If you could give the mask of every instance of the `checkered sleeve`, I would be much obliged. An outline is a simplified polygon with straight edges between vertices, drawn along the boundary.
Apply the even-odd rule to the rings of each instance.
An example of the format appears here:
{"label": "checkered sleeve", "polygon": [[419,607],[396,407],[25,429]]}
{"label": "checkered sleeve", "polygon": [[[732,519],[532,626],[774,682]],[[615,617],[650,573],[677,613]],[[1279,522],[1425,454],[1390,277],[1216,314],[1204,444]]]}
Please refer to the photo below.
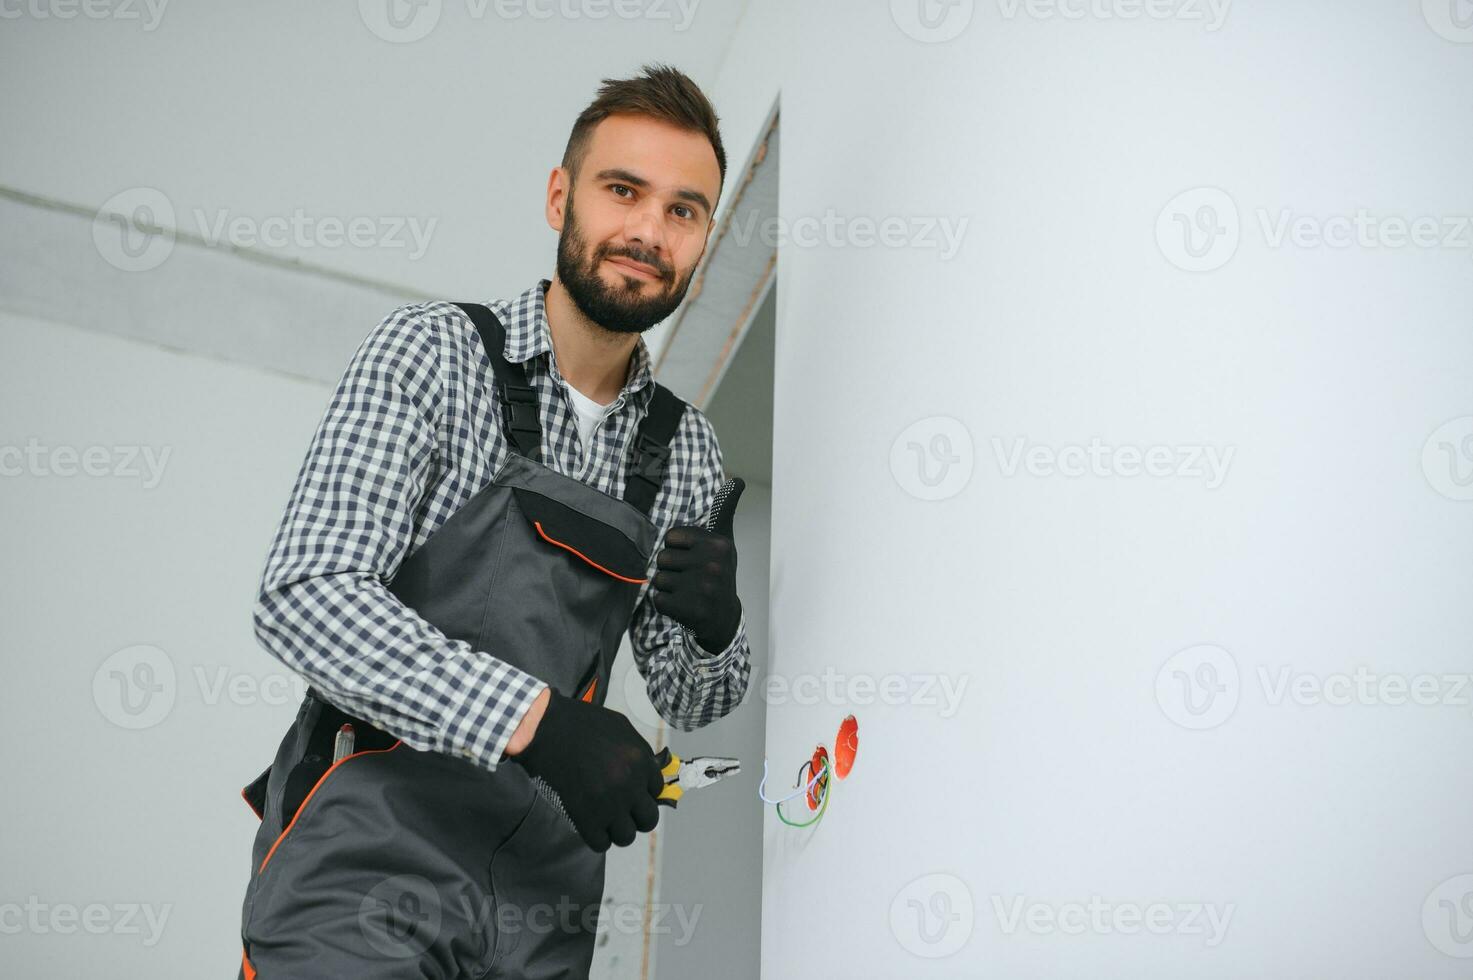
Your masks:
{"label": "checkered sleeve", "polygon": [[269,552],[253,613],[256,637],[268,652],[301,675],[330,702],[396,736],[415,749],[462,756],[489,770],[495,769],[520,719],[545,684],[536,678],[462,641],[453,641],[392,595],[385,585],[409,551],[415,532],[415,515],[436,471],[445,402],[436,329],[413,306],[397,309],[371,331],[354,354],[311,441]]}
{"label": "checkered sleeve", "polygon": [[[680,623],[656,610],[648,581],[642,586],[629,632],[636,666],[644,678],[651,702],[666,721],[679,730],[694,731],[724,717],[742,702],[750,678],[750,653],[744,611],[734,637],[723,651],[713,654],[700,647]],[[687,502],[674,520],[675,525],[689,524],[704,526],[725,473],[721,453],[713,428],[703,414],[690,407],[672,443],[672,458],[691,459],[695,465],[689,477],[673,480],[674,491],[686,495]],[[657,567],[652,557],[648,575],[651,580]]]}

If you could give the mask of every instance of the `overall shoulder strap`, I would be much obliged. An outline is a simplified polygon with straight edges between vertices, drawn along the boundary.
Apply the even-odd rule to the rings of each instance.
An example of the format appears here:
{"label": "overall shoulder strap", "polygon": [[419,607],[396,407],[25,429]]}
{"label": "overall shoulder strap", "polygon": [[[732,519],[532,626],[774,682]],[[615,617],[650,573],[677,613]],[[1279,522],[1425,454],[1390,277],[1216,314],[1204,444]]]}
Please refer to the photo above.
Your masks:
{"label": "overall shoulder strap", "polygon": [[686,403],[661,384],[652,381],[654,392],[648,410],[635,434],[627,467],[624,500],[648,516],[658,491],[663,484],[670,452],[670,445],[686,408]]}
{"label": "overall shoulder strap", "polygon": [[455,303],[473,322],[493,369],[504,428],[516,451],[532,460],[539,460],[541,433],[538,399],[536,388],[529,384],[525,366],[507,361],[504,355],[505,329],[498,317],[486,306],[474,303]]}

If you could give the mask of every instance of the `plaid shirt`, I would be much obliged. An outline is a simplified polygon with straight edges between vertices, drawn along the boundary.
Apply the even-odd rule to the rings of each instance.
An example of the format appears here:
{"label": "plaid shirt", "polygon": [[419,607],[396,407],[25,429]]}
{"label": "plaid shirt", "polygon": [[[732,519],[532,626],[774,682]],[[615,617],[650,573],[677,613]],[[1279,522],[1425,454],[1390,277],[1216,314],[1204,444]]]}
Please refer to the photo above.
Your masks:
{"label": "plaid shirt", "polygon": [[[255,635],[267,651],[296,671],[328,700],[421,750],[460,755],[494,771],[519,720],[546,683],[463,641],[450,639],[401,602],[385,587],[402,561],[491,479],[513,448],[503,434],[490,363],[471,321],[449,302],[401,306],[368,333],[343,374],[307,451],[267,559],[254,611]],[[576,416],[554,358],[544,304],[545,279],[513,300],[487,303],[507,327],[506,358],[525,363],[540,399],[543,465],[622,499],[627,446],[653,395],[650,355],[643,337],[638,338],[624,387],[599,426],[586,456],[578,440]],[[715,656],[698,647],[679,623],[655,610],[647,581],[640,590],[629,631],[635,660],[656,710],[674,727],[692,731],[724,716],[743,700],[751,670],[744,615],[728,648]],[[665,481],[650,511],[661,543],[674,524],[703,524],[723,477],[722,457],[714,431],[702,412],[688,406],[673,439]]]}

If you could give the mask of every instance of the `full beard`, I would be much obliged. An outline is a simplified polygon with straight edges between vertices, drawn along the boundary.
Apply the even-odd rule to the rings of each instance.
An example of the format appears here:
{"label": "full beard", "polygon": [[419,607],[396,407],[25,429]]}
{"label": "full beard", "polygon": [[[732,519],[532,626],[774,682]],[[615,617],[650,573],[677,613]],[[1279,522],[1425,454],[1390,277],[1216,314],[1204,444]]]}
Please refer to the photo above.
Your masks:
{"label": "full beard", "polygon": [[[575,305],[591,322],[617,333],[642,333],[666,319],[680,306],[690,285],[693,269],[673,288],[652,296],[643,296],[640,281],[657,288],[664,280],[642,280],[611,287],[599,275],[599,265],[612,256],[606,244],[590,252],[578,229],[570,203],[567,223],[559,239],[557,258],[557,275]],[[636,261],[645,261],[637,254],[621,253]],[[586,263],[579,260],[583,255],[589,255]],[[666,270],[661,266],[661,274],[666,276]]]}

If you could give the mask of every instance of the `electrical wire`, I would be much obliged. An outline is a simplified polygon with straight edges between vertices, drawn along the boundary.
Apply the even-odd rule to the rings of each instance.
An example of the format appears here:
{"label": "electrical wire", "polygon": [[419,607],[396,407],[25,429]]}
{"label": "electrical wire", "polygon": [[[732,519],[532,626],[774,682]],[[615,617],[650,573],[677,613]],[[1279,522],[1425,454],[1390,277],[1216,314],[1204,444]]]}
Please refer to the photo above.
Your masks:
{"label": "electrical wire", "polygon": [[[764,758],[764,769],[763,776],[758,789],[759,798],[764,802],[770,805],[775,805],[786,802],[808,793],[816,783],[823,773],[815,774],[809,782],[787,796],[777,799],[768,798],[765,794],[765,784],[768,777],[768,761]],[[805,762],[804,767],[800,767],[799,776],[799,782],[802,781],[803,769],[811,764]]]}
{"label": "electrical wire", "polygon": [[[777,814],[784,824],[797,828],[812,826],[820,821],[825,814],[829,796],[829,784],[825,781],[821,794],[819,807],[815,815],[809,820],[802,822],[797,822],[790,819],[783,813],[780,801],[776,806]],[[824,759],[819,771],[814,777],[814,782],[826,776],[829,771],[828,759]],[[814,783],[810,782],[810,786]]]}

